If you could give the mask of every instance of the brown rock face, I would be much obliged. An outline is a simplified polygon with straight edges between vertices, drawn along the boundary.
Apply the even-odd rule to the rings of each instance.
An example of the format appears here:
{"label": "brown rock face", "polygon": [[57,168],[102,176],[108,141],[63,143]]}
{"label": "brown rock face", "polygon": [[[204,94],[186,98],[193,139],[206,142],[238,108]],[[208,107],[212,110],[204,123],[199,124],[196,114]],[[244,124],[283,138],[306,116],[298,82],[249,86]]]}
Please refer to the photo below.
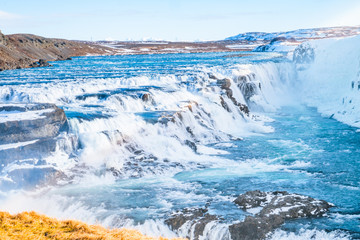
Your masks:
{"label": "brown rock face", "polygon": [[1,31],[0,32],[0,45],[7,45],[7,40],[5,36],[3,35]]}
{"label": "brown rock face", "polygon": [[110,55],[115,54],[114,50],[110,48],[94,44],[76,41],[71,41],[67,40],[46,38],[34,35],[26,34],[3,35],[0,31],[0,70],[35,67],[48,66],[41,64],[41,61],[45,61],[64,60],[69,59],[74,56],[81,56],[89,54],[94,55]]}

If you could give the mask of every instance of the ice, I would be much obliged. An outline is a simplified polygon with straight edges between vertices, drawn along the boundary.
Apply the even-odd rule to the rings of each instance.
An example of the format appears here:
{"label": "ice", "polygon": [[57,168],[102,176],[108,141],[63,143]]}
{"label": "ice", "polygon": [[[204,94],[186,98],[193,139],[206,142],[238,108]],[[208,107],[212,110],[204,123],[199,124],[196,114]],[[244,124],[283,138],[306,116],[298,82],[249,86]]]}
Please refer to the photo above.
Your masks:
{"label": "ice", "polygon": [[0,111],[0,123],[4,123],[10,121],[16,121],[33,120],[45,118],[47,117],[42,114],[46,113],[49,113],[54,111],[54,109],[43,109],[45,110],[28,111],[24,112],[18,111]]}
{"label": "ice", "polygon": [[31,140],[33,141],[19,142],[15,143],[7,144],[0,145],[0,151],[3,150],[5,150],[17,148],[32,144],[36,143],[39,140]]}
{"label": "ice", "polygon": [[360,97],[358,85],[360,80],[359,76],[360,70],[360,36],[350,38],[326,40],[321,40],[310,42],[310,46],[315,50],[315,59],[313,63],[308,65],[307,69],[299,72],[299,79],[302,84],[303,101],[310,106],[317,107],[318,111],[326,116],[336,119],[345,123],[356,127],[360,127],[360,123],[358,120],[360,116],[360,109],[358,106],[360,101]]}

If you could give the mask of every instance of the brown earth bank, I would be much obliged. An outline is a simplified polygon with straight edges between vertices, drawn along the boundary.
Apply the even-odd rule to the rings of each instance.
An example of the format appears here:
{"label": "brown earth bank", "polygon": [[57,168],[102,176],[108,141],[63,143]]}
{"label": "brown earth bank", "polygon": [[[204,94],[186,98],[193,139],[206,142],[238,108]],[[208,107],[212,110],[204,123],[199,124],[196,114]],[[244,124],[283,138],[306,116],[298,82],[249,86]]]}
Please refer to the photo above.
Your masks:
{"label": "brown earth bank", "polygon": [[[50,239],[63,240],[139,240],[167,240],[167,238],[159,237],[155,238],[142,235],[141,233],[135,230],[123,229],[114,229],[112,230],[104,228],[100,226],[90,225],[77,221],[70,220],[62,221],[32,212],[25,212],[14,215],[12,215],[6,212],[0,212],[0,239],[5,240],[35,240],[33,239],[42,240]],[[180,238],[172,239],[173,240],[186,240]]]}
{"label": "brown earth bank", "polygon": [[5,35],[0,32],[0,70],[47,66],[49,65],[46,61],[65,60],[75,56],[96,55],[111,55],[116,53],[114,49],[104,46],[97,45],[93,43],[66,40],[62,39],[54,39],[28,34],[23,34]]}
{"label": "brown earth bank", "polygon": [[217,52],[228,52],[247,51],[251,51],[255,47],[259,46],[264,42],[258,42],[238,41],[236,42],[237,46],[233,47],[234,42],[221,40],[221,41],[188,42],[181,42],[159,41],[135,41],[131,42],[121,41],[98,41],[97,43],[104,46],[110,47],[117,51],[117,55],[126,55],[149,54],[158,54],[181,53],[194,53]]}

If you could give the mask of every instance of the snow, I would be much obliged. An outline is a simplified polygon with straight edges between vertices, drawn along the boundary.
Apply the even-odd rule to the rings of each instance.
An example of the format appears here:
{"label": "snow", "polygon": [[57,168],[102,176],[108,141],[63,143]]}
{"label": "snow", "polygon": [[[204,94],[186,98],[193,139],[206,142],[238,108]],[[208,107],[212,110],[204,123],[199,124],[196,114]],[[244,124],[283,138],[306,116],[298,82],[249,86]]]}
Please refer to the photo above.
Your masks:
{"label": "snow", "polygon": [[16,148],[32,144],[36,143],[39,140],[31,140],[33,141],[20,142],[16,143],[6,144],[0,145],[0,151],[5,150]]}
{"label": "snow", "polygon": [[240,41],[269,41],[275,38],[280,37],[289,38],[293,38],[297,40],[310,39],[315,39],[328,38],[339,37],[352,36],[360,34],[360,25],[355,27],[341,27],[325,28],[305,29],[301,29],[292,31],[284,32],[275,32],[271,33],[259,32],[252,32],[244,33],[231,37],[225,39],[225,40]]}
{"label": "snow", "polygon": [[261,44],[233,44],[231,45],[226,45],[227,48],[234,49],[250,49],[248,48],[252,49],[257,47]]}
{"label": "snow", "polygon": [[197,148],[197,152],[201,154],[212,155],[218,155],[229,154],[229,152],[222,150],[212,148],[202,145],[198,145]]}
{"label": "snow", "polygon": [[264,207],[254,207],[256,208],[252,208],[245,210],[248,212],[255,215],[259,213],[260,213],[263,208]]}
{"label": "snow", "polygon": [[310,106],[317,107],[318,111],[327,117],[331,117],[335,119],[355,127],[360,127],[360,74],[360,36],[341,39],[330,39],[313,41],[309,43],[315,52],[315,59],[313,63],[308,65],[306,70],[300,71],[298,75],[303,88],[303,101]]}
{"label": "snow", "polygon": [[0,123],[4,123],[10,121],[17,121],[30,120],[34,120],[39,119],[47,117],[42,115],[45,113],[53,112],[55,110],[53,109],[43,109],[45,110],[28,111],[24,112],[18,111],[0,111]]}

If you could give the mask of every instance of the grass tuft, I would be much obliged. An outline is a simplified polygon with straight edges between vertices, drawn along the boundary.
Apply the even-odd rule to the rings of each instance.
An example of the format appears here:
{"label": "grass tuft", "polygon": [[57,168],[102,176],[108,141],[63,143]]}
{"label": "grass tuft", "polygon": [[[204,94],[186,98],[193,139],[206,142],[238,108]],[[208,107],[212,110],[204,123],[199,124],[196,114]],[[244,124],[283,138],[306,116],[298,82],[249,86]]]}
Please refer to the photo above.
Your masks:
{"label": "grass tuft", "polygon": [[[46,240],[50,239],[59,240],[168,240],[165,238],[160,237],[158,238],[146,237],[136,230],[124,229],[115,229],[111,230],[97,225],[89,225],[78,221],[70,220],[62,221],[32,212],[25,212],[14,215],[12,215],[6,212],[0,212],[0,240]],[[181,240],[180,238],[172,240]]]}

